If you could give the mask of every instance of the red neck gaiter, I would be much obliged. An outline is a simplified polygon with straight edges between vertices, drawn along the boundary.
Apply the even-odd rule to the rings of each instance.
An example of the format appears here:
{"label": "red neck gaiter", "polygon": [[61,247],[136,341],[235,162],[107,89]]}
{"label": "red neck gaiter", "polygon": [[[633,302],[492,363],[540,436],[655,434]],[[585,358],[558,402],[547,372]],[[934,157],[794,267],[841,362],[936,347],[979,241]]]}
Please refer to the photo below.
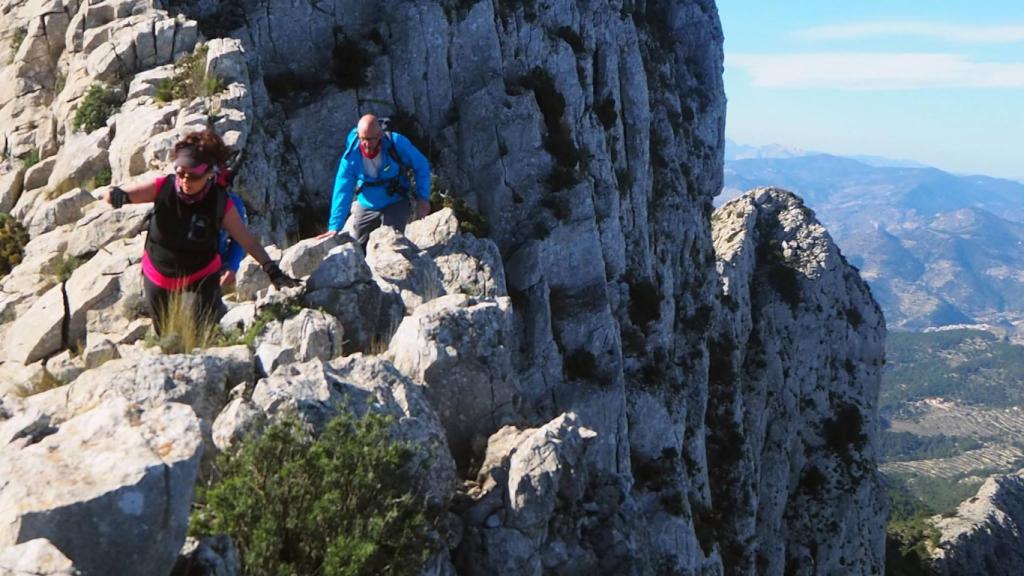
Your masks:
{"label": "red neck gaiter", "polygon": [[378,140],[376,148],[371,151],[370,146],[372,145],[366,141],[360,141],[360,149],[363,155],[367,158],[372,160],[380,153],[381,147],[380,143]]}

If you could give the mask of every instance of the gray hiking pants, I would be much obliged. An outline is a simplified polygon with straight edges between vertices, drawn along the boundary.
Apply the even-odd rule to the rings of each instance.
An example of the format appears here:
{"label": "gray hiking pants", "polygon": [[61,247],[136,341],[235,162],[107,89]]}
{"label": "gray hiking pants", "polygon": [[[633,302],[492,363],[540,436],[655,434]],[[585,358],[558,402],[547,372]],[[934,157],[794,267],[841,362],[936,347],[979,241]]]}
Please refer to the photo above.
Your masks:
{"label": "gray hiking pants", "polygon": [[368,209],[357,201],[353,203],[351,214],[354,235],[361,247],[365,249],[370,233],[382,224],[394,228],[400,232],[403,232],[411,214],[411,205],[406,197],[377,211]]}

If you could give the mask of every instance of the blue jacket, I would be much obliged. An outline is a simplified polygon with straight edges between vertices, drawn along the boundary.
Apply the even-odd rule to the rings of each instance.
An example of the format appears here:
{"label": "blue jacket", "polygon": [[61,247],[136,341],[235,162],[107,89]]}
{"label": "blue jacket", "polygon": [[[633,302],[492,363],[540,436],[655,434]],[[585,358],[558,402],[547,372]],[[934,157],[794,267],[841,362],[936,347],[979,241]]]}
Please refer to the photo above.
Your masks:
{"label": "blue jacket", "polygon": [[[222,226],[220,234],[220,253],[222,260],[222,270],[230,270],[234,272],[238,271],[240,263],[246,254],[245,249],[229,235],[227,231]],[[228,192],[228,197],[231,199],[243,222],[247,224],[247,218],[244,204],[238,195],[232,192]]]}
{"label": "blue jacket", "polygon": [[379,210],[404,198],[403,195],[388,194],[389,183],[397,177],[403,188],[408,191],[410,183],[401,166],[395,159],[390,150],[392,146],[406,166],[412,169],[416,182],[416,196],[423,200],[430,200],[430,166],[426,157],[403,135],[392,132],[384,132],[381,142],[382,164],[377,178],[368,178],[364,173],[362,154],[359,149],[357,130],[353,129],[348,136],[345,150],[340,159],[332,196],[332,208],[328,226],[329,230],[340,231],[348,218],[354,193],[358,189],[357,201],[364,207],[371,210]]}

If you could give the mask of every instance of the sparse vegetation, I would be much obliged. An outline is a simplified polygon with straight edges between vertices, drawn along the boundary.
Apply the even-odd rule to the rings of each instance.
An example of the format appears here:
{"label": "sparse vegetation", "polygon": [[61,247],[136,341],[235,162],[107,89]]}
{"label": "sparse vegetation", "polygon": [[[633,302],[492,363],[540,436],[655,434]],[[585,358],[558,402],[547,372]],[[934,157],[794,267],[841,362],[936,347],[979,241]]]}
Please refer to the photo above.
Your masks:
{"label": "sparse vegetation", "polygon": [[17,53],[27,36],[27,28],[21,27],[17,27],[14,31],[11,37],[9,54],[7,62],[12,63],[15,58]]}
{"label": "sparse vegetation", "polygon": [[17,386],[14,391],[14,394],[19,397],[24,398],[44,392],[65,385],[47,369],[43,368],[42,373],[38,381],[30,384]]}
{"label": "sparse vegetation", "polygon": [[97,171],[95,175],[91,178],[88,188],[94,188],[108,186],[112,183],[112,172],[110,166],[105,166]]}
{"label": "sparse vegetation", "polygon": [[928,576],[934,574],[929,562],[930,552],[938,543],[940,534],[929,518],[936,512],[920,500],[914,497],[903,483],[896,479],[887,478],[890,503],[890,516],[886,529],[886,576]]}
{"label": "sparse vegetation", "polygon": [[63,254],[58,262],[53,266],[52,273],[57,280],[62,283],[69,280],[74,271],[84,262],[82,259],[67,254]]}
{"label": "sparse vegetation", "polygon": [[25,155],[22,159],[24,166],[26,170],[34,166],[39,163],[40,159],[40,154],[38,150],[34,149]]}
{"label": "sparse vegetation", "polygon": [[224,343],[225,337],[218,324],[207,314],[200,311],[193,300],[196,295],[183,291],[177,291],[170,294],[165,308],[160,314],[161,334],[156,340],[147,341],[151,344],[157,344],[165,354],[177,354],[188,353],[197,348],[204,349]]}
{"label": "sparse vegetation", "polygon": [[461,199],[454,196],[445,188],[441,185],[439,179],[434,178],[431,183],[431,200],[432,210],[438,210],[442,208],[448,208],[452,209],[459,224],[460,231],[468,233],[480,238],[486,238],[490,232],[488,221]]}
{"label": "sparse vegetation", "polygon": [[93,84],[89,89],[76,110],[72,123],[72,128],[75,132],[80,130],[88,133],[105,126],[108,119],[118,108],[119,104],[117,97],[108,87],[100,84]]}
{"label": "sparse vegetation", "polygon": [[218,458],[216,480],[210,487],[198,489],[190,530],[195,537],[228,532],[238,546],[245,573],[251,576],[289,574],[352,575],[416,575],[431,552],[439,547],[433,529],[442,511],[429,509],[423,499],[409,492],[412,481],[405,465],[411,455],[408,447],[388,439],[390,418],[372,413],[358,420],[345,413],[328,424],[321,436],[315,439],[294,417],[270,426],[260,438],[243,443],[237,452],[223,454]]}
{"label": "sparse vegetation", "polygon": [[24,254],[24,246],[28,243],[29,239],[27,231],[16,219],[5,213],[0,213],[0,279],[10,273],[12,269],[20,263]]}
{"label": "sparse vegetation", "polygon": [[207,46],[203,45],[197,48],[192,54],[180,59],[174,66],[174,75],[159,84],[155,98],[159,102],[164,103],[179,99],[192,99],[200,97],[208,97],[221,92],[224,88],[224,83],[219,77],[208,75],[206,70]]}
{"label": "sparse vegetation", "polygon": [[66,82],[67,78],[65,72],[58,72],[55,78],[54,83],[54,94],[60,94],[66,86]]}

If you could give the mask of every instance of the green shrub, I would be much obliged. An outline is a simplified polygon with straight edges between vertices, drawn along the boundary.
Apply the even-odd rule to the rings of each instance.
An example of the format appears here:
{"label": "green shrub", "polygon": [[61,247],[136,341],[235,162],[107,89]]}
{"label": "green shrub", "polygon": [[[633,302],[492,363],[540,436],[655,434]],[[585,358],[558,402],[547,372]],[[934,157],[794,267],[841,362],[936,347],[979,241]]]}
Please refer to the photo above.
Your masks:
{"label": "green shrub", "polygon": [[6,276],[14,267],[20,263],[24,254],[24,246],[29,242],[29,235],[23,226],[14,218],[5,213],[0,213],[0,277]]}
{"label": "green shrub", "polygon": [[179,99],[191,99],[199,97],[208,97],[218,93],[224,89],[224,82],[219,77],[207,75],[206,68],[207,46],[203,45],[196,49],[193,53],[182,58],[174,64],[174,73],[172,77],[163,81],[159,84],[155,98],[157,102],[164,103]]}
{"label": "green shrub", "polygon": [[118,109],[119,103],[115,95],[106,86],[95,84],[90,87],[76,111],[72,124],[73,131],[81,130],[87,133],[91,132],[106,125],[107,119]]}
{"label": "green shrub", "polygon": [[112,181],[112,172],[110,167],[108,166],[102,168],[96,172],[92,179],[92,184],[91,188],[101,187],[110,185]]}
{"label": "green shrub", "polygon": [[83,262],[83,260],[79,258],[65,254],[62,257],[60,261],[55,264],[52,270],[52,274],[62,283],[68,281],[76,268],[77,269]]}
{"label": "green shrub", "polygon": [[325,575],[415,575],[438,544],[432,536],[439,512],[428,510],[424,501],[408,492],[412,481],[403,465],[410,457],[409,447],[388,440],[389,417],[371,414],[358,420],[346,414],[330,422],[317,440],[292,418],[269,427],[260,438],[244,443],[237,452],[221,454],[217,463],[218,478],[210,488],[199,488],[190,530],[194,536],[229,533],[238,547],[246,575],[316,574]]}
{"label": "green shrub", "polygon": [[40,161],[40,155],[38,150],[33,150],[26,154],[23,158],[24,165],[26,169],[30,168],[35,165]]}
{"label": "green shrub", "polygon": [[443,208],[451,208],[459,224],[460,230],[480,238],[487,237],[489,233],[489,223],[485,218],[462,200],[451,195],[447,189],[443,189],[436,177],[431,181],[431,200],[432,210],[437,210]]}

